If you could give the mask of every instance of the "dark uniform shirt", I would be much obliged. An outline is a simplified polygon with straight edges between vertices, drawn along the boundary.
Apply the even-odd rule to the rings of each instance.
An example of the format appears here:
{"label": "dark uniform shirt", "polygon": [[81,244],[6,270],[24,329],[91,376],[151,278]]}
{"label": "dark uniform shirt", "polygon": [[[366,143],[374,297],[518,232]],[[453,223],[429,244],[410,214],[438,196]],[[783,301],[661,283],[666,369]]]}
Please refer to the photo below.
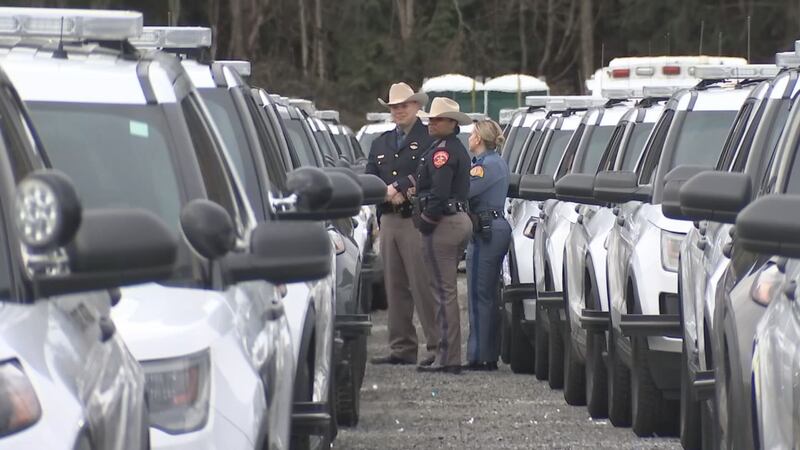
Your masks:
{"label": "dark uniform shirt", "polygon": [[415,184],[414,176],[423,154],[430,146],[433,140],[429,135],[426,128],[418,118],[412,128],[407,135],[401,136],[402,130],[398,127],[383,133],[372,142],[367,163],[365,173],[378,176],[388,185],[394,185],[397,190],[404,193]]}
{"label": "dark uniform shirt", "polygon": [[431,147],[427,150],[417,170],[417,193],[420,198],[425,200],[422,205],[422,212],[427,217],[435,221],[439,220],[443,215],[454,213],[449,205],[456,203],[466,205],[469,191],[470,178],[469,174],[471,163],[468,153],[457,136],[457,131],[446,138],[435,141]]}
{"label": "dark uniform shirt", "polygon": [[502,211],[505,203],[509,184],[509,170],[506,162],[493,148],[472,159],[472,167],[470,171],[469,204],[471,213],[479,213],[491,210]]}

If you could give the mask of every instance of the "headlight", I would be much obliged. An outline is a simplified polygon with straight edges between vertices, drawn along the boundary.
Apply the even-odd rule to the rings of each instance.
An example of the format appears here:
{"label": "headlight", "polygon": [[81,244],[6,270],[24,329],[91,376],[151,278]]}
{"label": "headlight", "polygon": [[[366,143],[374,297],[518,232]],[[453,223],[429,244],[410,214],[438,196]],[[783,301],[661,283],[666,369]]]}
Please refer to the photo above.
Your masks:
{"label": "headlight", "polygon": [[750,293],[752,300],[766,307],[771,301],[780,287],[784,277],[775,263],[769,263],[757,276],[752,285]]}
{"label": "headlight", "polygon": [[0,365],[0,435],[6,435],[20,431],[36,423],[41,416],[41,407],[33,387],[18,361],[12,360]]}
{"label": "headlight", "polygon": [[333,230],[328,230],[329,235],[333,246],[335,250],[337,255],[344,253],[345,249],[345,244],[343,239],[341,235],[337,232]]}
{"label": "headlight", "polygon": [[661,232],[661,257],[662,267],[666,270],[672,272],[677,272],[678,268],[680,251],[681,244],[685,236],[684,234],[670,232],[663,230]]}
{"label": "headlight", "polygon": [[146,376],[146,389],[148,400],[150,425],[171,434],[192,432],[205,426],[209,414],[210,370],[210,358],[208,350],[196,354],[178,358],[141,362]]}

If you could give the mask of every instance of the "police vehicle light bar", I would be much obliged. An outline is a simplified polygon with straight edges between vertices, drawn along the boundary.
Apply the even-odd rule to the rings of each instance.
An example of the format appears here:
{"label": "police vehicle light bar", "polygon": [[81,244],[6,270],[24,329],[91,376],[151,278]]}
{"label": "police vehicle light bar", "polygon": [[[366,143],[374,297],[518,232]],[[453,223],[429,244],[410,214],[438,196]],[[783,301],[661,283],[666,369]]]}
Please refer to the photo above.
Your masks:
{"label": "police vehicle light bar", "polygon": [[209,48],[212,44],[212,29],[205,27],[163,27],[149,26],[144,28],[139,36],[129,40],[134,46],[142,48],[154,48],[158,49],[171,48],[179,48],[183,49],[196,48]]}
{"label": "police vehicle light bar", "polygon": [[316,117],[322,120],[327,121],[339,122],[340,118],[339,111],[333,110],[318,110],[316,113]]}
{"label": "police vehicle light bar", "polygon": [[500,109],[499,114],[498,121],[500,125],[505,125],[511,122],[511,120],[518,109]]}
{"label": "police vehicle light bar", "polygon": [[607,99],[622,100],[632,98],[642,98],[642,90],[633,88],[605,88],[601,90],[601,96]]}
{"label": "police vehicle light bar", "polygon": [[306,112],[310,116],[314,116],[316,112],[315,104],[311,101],[306,99],[298,99],[294,98],[287,100],[289,104],[298,108]]}
{"label": "police vehicle light bar", "polygon": [[642,90],[643,90],[643,97],[671,97],[677,92],[681,90],[686,89],[686,87],[665,85],[663,86],[644,86]]}
{"label": "police vehicle light bar", "polygon": [[66,40],[122,40],[141,35],[143,24],[143,17],[141,13],[132,11],[91,10],[81,9],[59,9],[39,8],[8,7],[0,9],[0,36],[62,37]]}
{"label": "police vehicle light bar", "polygon": [[800,67],[800,54],[793,52],[780,52],[775,55],[775,63],[777,67],[784,68],[793,68]]}
{"label": "police vehicle light bar", "polygon": [[547,103],[547,100],[552,97],[544,96],[525,96],[525,105],[532,107],[545,107]]}
{"label": "police vehicle light bar", "polygon": [[387,122],[391,120],[391,114],[386,112],[370,112],[366,114],[366,120],[373,123],[378,122]]}
{"label": "police vehicle light bar", "polygon": [[747,65],[734,66],[712,65],[700,65],[694,66],[693,75],[697,78],[708,80],[721,79],[738,79],[771,78],[776,76],[779,70],[778,66],[767,64],[749,64]]}
{"label": "police vehicle light bar", "polygon": [[222,61],[215,61],[215,64],[220,64],[224,66],[232,69],[239,73],[240,76],[245,77],[249,77],[251,74],[251,63],[248,61],[220,60]]}

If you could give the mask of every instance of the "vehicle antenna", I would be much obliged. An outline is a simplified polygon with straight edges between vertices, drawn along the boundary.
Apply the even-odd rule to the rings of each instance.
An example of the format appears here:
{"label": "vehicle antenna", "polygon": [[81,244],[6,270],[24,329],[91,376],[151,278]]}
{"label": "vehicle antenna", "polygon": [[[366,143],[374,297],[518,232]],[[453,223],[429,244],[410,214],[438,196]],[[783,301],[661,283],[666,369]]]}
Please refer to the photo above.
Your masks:
{"label": "vehicle antenna", "polygon": [[702,55],[703,51],[703,47],[704,29],[704,20],[701,20],[699,46],[698,55]]}
{"label": "vehicle antenna", "polygon": [[67,59],[68,57],[66,51],[64,50],[63,43],[64,19],[63,15],[61,18],[60,29],[59,41],[57,49],[53,53],[53,58],[62,59]]}

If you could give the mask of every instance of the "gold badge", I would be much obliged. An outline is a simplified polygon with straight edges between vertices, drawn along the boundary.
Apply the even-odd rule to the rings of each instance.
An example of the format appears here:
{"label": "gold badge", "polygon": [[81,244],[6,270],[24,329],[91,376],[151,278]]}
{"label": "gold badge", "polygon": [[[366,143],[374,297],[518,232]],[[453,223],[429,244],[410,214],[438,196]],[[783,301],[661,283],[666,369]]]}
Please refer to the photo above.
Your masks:
{"label": "gold badge", "polygon": [[484,177],[484,170],[483,166],[479,165],[478,165],[471,167],[470,174],[471,176],[480,178]]}
{"label": "gold badge", "polygon": [[418,149],[418,143],[416,141],[411,143],[410,142],[409,146],[411,150],[415,150]]}

